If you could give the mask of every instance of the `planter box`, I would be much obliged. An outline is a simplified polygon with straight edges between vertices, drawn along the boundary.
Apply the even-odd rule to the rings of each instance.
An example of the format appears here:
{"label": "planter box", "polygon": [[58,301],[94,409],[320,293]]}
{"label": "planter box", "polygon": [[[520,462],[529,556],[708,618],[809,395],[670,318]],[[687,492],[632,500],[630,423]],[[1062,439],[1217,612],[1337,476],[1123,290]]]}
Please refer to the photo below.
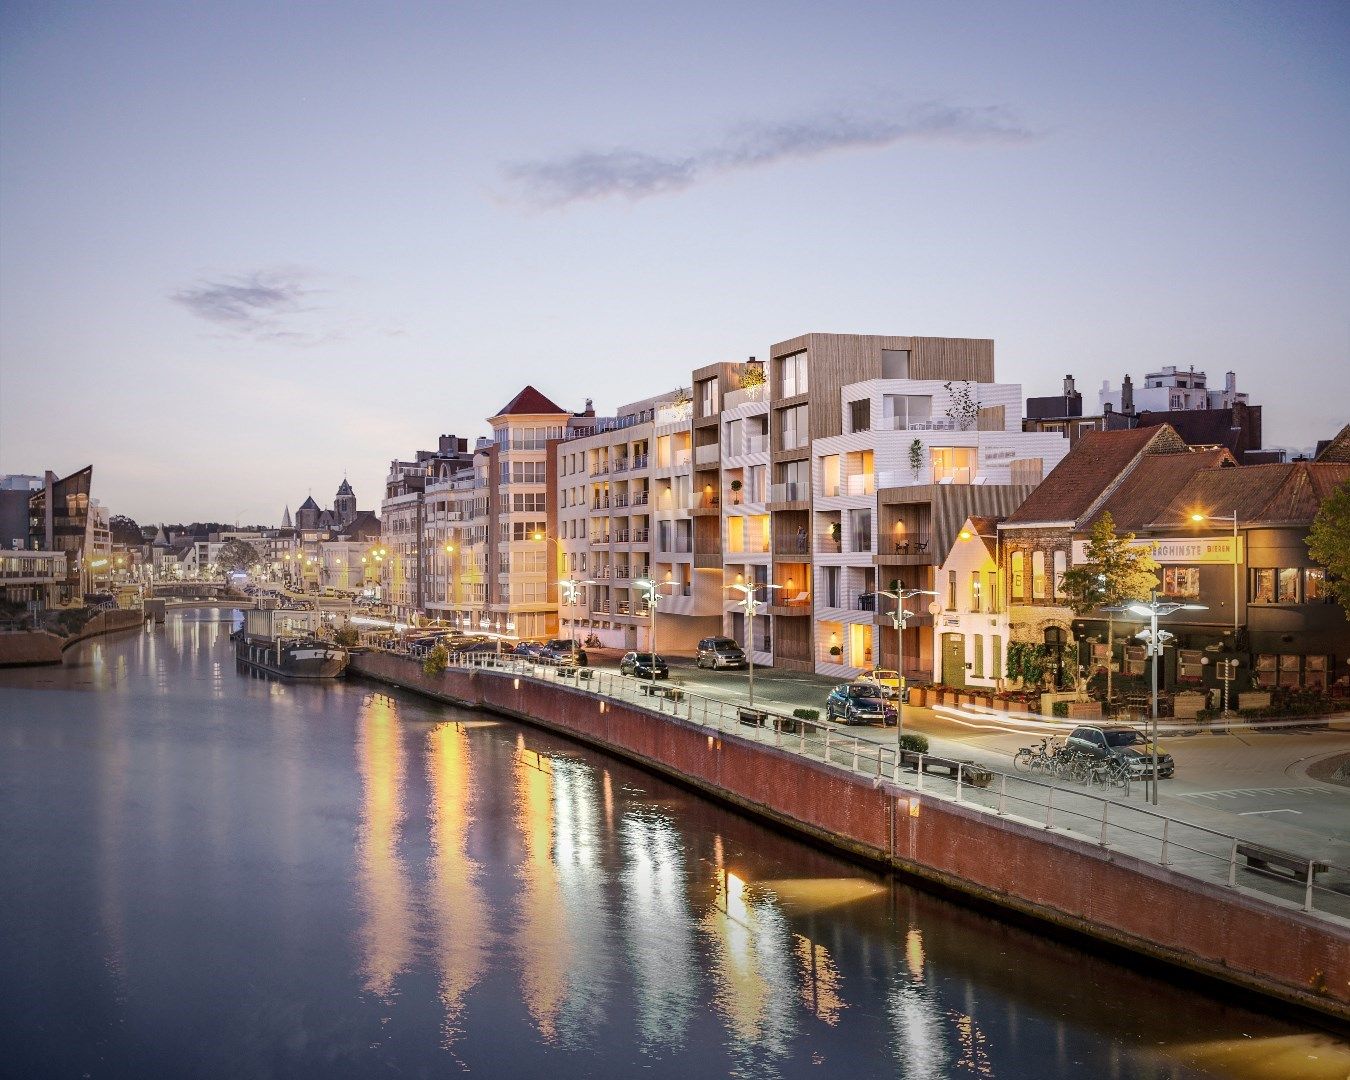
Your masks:
{"label": "planter box", "polygon": [[1069,719],[1083,720],[1092,719],[1100,719],[1102,715],[1102,703],[1098,701],[1078,702],[1069,702],[1067,706]]}
{"label": "planter box", "polygon": [[1207,706],[1208,695],[1200,692],[1184,691],[1175,695],[1173,702],[1173,718],[1195,719],[1199,712]]}
{"label": "planter box", "polygon": [[1272,701],[1271,691],[1244,691],[1237,695],[1238,707],[1242,709],[1257,709],[1270,708]]}

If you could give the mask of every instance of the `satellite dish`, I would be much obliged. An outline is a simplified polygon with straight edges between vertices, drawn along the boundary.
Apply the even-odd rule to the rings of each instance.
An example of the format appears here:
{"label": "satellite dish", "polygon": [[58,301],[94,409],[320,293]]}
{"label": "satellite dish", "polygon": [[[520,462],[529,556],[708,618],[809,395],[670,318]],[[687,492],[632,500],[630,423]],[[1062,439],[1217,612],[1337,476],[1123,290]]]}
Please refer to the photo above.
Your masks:
{"label": "satellite dish", "polygon": [[928,611],[930,615],[937,616],[942,610],[941,604],[935,600],[928,605]]}

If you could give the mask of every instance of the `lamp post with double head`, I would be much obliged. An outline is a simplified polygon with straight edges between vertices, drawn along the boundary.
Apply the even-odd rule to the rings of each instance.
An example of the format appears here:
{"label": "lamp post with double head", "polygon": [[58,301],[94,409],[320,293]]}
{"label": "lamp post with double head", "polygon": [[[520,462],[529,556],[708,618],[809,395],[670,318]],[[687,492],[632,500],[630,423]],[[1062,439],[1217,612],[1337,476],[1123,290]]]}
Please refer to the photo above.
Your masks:
{"label": "lamp post with double head", "polygon": [[1158,619],[1182,610],[1208,610],[1206,605],[1180,603],[1169,601],[1160,601],[1155,591],[1148,602],[1134,601],[1129,604],[1102,609],[1122,613],[1127,612],[1150,619],[1150,627],[1137,636],[1146,638],[1151,670],[1151,726],[1150,735],[1152,759],[1152,790],[1151,801],[1154,806],[1158,803],[1159,760],[1158,735],[1158,672],[1165,642],[1174,636],[1165,631],[1159,632]]}
{"label": "lamp post with double head", "polygon": [[907,696],[907,682],[904,670],[903,634],[908,619],[917,613],[905,609],[905,602],[919,595],[937,596],[933,590],[911,589],[898,587],[896,591],[880,590],[878,594],[889,597],[897,602],[895,608],[889,616],[897,633],[897,673],[899,677],[899,684],[897,696],[897,750],[903,735],[904,706]]}
{"label": "lamp post with double head", "polygon": [[754,646],[753,621],[762,604],[755,597],[756,589],[763,588],[771,590],[782,588],[782,586],[765,582],[754,582],[746,584],[732,584],[724,587],[742,593],[742,598],[739,602],[746,617],[746,646],[745,650],[748,666],[748,704],[752,709],[754,704],[754,663],[753,656]]}
{"label": "lamp post with double head", "polygon": [[651,684],[655,688],[657,655],[656,648],[656,618],[661,588],[665,585],[674,583],[666,582],[658,582],[649,578],[634,579],[633,584],[641,590],[650,615],[650,628],[649,639]]}
{"label": "lamp post with double head", "polygon": [[[585,579],[567,578],[560,579],[558,583],[560,588],[563,592],[566,605],[570,608],[576,605],[582,586],[597,584],[593,579]],[[577,651],[576,626],[576,619],[574,615],[571,619],[571,637],[574,647],[574,656]]]}

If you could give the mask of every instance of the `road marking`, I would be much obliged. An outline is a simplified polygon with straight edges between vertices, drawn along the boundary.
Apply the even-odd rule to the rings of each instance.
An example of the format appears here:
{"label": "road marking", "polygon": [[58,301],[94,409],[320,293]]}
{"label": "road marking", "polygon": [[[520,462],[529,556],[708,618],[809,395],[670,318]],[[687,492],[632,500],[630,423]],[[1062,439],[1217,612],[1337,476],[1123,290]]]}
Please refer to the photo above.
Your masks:
{"label": "road marking", "polygon": [[1284,813],[1302,814],[1302,812],[1294,809],[1283,809],[1260,810],[1256,811],[1240,812],[1237,816],[1247,816],[1267,814]]}
{"label": "road marking", "polygon": [[1177,793],[1180,798],[1199,798],[1213,801],[1220,798],[1239,798],[1265,795],[1270,796],[1309,795],[1316,794],[1316,790],[1308,787],[1286,787],[1282,788],[1261,788],[1229,789],[1205,792]]}

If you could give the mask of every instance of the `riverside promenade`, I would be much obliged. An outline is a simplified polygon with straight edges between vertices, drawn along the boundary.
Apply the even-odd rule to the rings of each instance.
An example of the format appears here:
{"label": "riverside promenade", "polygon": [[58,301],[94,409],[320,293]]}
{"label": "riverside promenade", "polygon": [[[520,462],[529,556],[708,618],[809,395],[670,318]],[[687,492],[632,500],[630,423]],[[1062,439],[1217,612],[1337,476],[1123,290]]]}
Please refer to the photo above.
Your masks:
{"label": "riverside promenade", "polygon": [[428,677],[414,658],[379,651],[354,654],[350,672],[459,705],[483,709],[556,730],[691,785],[705,793],[845,851],[1044,922],[1340,1019],[1350,1019],[1350,866],[1311,864],[1301,880],[1252,871],[1243,855],[1244,839],[1063,787],[907,755],[898,759],[894,749],[766,710],[754,716],[739,706],[604,673],[585,678],[553,667],[492,659]]}

